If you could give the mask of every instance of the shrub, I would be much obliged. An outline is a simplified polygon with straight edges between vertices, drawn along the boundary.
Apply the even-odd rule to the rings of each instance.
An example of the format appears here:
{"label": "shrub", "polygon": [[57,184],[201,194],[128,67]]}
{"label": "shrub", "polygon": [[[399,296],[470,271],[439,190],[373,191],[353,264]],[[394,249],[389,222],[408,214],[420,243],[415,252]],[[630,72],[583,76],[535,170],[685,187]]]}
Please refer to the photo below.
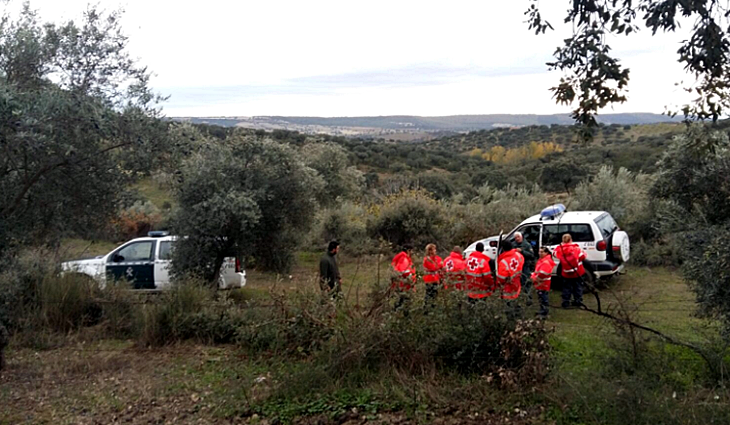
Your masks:
{"label": "shrub", "polygon": [[367,230],[368,210],[361,205],[349,202],[345,202],[340,207],[324,210],[320,215],[318,226],[316,225],[311,244],[320,250],[325,246],[328,241],[337,240],[342,244],[347,247],[347,251],[355,255],[372,252],[375,248],[375,241],[369,238]]}
{"label": "shrub", "polygon": [[315,294],[303,292],[299,292],[286,297],[275,297],[273,306],[249,307],[244,312],[243,325],[238,328],[236,337],[237,343],[250,352],[258,354],[304,356],[309,355],[319,349],[331,336],[335,330],[334,326],[335,310],[334,305],[329,298],[320,293]]}
{"label": "shrub", "polygon": [[433,199],[430,195],[423,191],[413,190],[407,190],[387,197],[380,206],[374,209],[374,214],[368,225],[369,232],[373,238],[381,238],[398,247],[406,243],[410,243],[419,246],[424,246],[428,243],[440,241],[447,211],[441,203]]}
{"label": "shrub", "polygon": [[87,276],[75,274],[69,274],[61,276],[47,276],[40,281],[38,296],[40,319],[47,328],[55,331],[66,332],[79,329],[84,326],[98,323],[102,314],[102,309],[97,300],[99,291],[98,284]]}
{"label": "shrub", "polygon": [[573,207],[577,209],[588,210],[608,211],[621,227],[625,228],[630,235],[650,238],[654,232],[655,220],[654,209],[649,195],[649,191],[653,183],[653,177],[643,174],[634,174],[622,167],[615,174],[611,166],[603,166],[595,177],[589,181],[582,181],[575,190]]}
{"label": "shrub", "polygon": [[[307,394],[328,388],[340,382],[355,385],[380,374],[393,374],[424,375],[436,369],[468,375],[500,374],[524,385],[530,385],[543,380],[547,372],[548,348],[544,327],[533,322],[517,323],[504,317],[502,300],[492,299],[473,305],[464,302],[463,293],[443,294],[427,312],[409,302],[395,312],[388,302],[388,292],[377,287],[371,294],[371,300],[366,305],[352,308],[329,302],[287,303],[269,311],[267,319],[260,317],[243,328],[239,341],[250,350],[262,354],[308,355],[311,360],[305,370],[296,371],[285,379],[287,383],[305,381]],[[293,389],[288,385],[283,390],[290,396],[302,396],[306,394],[290,394]]]}
{"label": "shrub", "polygon": [[478,197],[471,202],[464,204],[453,204],[446,206],[450,212],[449,233],[449,239],[455,244],[466,245],[483,238],[497,234],[501,231],[508,232],[526,218],[537,213],[550,203],[546,194],[536,185],[529,188],[517,187],[509,185],[503,189],[498,189],[485,185],[478,190]]}
{"label": "shrub", "polygon": [[149,201],[136,201],[133,205],[119,212],[117,216],[112,220],[113,236],[115,240],[126,240],[143,236],[146,236],[148,232],[156,227],[162,220],[162,216],[158,208]]}
{"label": "shrub", "polygon": [[194,338],[205,339],[209,337],[204,331],[217,328],[208,324],[204,323],[208,317],[205,305],[213,303],[213,290],[196,279],[189,278],[179,281],[169,290],[160,295],[154,302],[144,304],[139,319],[140,338],[139,342],[144,345],[162,345],[181,340]]}
{"label": "shrub", "polygon": [[646,242],[643,240],[632,242],[631,253],[631,263],[640,266],[648,266],[652,267],[661,266],[677,266],[681,264],[682,260],[682,253],[680,249],[677,245],[677,241],[672,237]]}
{"label": "shrub", "polygon": [[51,279],[57,275],[60,260],[54,252],[46,248],[29,248],[22,250],[16,257],[5,257],[0,274],[0,323],[5,323],[11,331],[27,325],[26,320],[36,320],[39,306],[38,298],[41,284],[45,280]]}

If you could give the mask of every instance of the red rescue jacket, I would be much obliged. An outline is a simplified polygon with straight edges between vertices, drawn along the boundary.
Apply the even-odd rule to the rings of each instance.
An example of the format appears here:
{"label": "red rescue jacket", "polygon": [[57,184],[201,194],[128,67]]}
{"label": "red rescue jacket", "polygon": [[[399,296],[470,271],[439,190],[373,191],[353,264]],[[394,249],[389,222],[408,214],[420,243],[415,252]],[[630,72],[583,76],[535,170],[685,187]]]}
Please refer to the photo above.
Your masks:
{"label": "red rescue jacket", "polygon": [[463,284],[465,280],[464,272],[466,268],[466,263],[463,259],[462,255],[456,252],[451,252],[450,256],[444,260],[445,282],[445,289],[453,286],[458,290],[463,289]]}
{"label": "red rescue jacket", "polygon": [[514,299],[519,296],[521,289],[521,275],[524,262],[524,257],[517,251],[513,249],[499,255],[497,263],[497,273],[498,285],[502,287],[502,293],[501,297],[504,299]]}
{"label": "red rescue jacket", "polygon": [[583,265],[586,255],[577,244],[572,243],[570,244],[560,244],[555,250],[555,256],[560,261],[561,267],[561,275],[565,278],[577,278],[582,276],[586,273]]}
{"label": "red rescue jacket", "polygon": [[549,291],[551,286],[551,277],[555,264],[551,255],[546,255],[537,262],[535,270],[531,276],[534,286],[538,290]]}
{"label": "red rescue jacket", "polygon": [[409,290],[415,287],[416,275],[412,260],[406,252],[399,252],[393,259],[391,263],[395,275],[392,280],[391,288],[403,290]]}
{"label": "red rescue jacket", "polygon": [[424,282],[428,284],[437,284],[441,279],[443,264],[441,257],[436,255],[429,257],[425,257],[423,261],[423,266],[426,271],[423,278]]}
{"label": "red rescue jacket", "polygon": [[493,280],[489,263],[489,258],[482,252],[474,251],[466,261],[466,275],[467,289],[469,290],[468,297],[478,299],[491,296],[494,290]]}

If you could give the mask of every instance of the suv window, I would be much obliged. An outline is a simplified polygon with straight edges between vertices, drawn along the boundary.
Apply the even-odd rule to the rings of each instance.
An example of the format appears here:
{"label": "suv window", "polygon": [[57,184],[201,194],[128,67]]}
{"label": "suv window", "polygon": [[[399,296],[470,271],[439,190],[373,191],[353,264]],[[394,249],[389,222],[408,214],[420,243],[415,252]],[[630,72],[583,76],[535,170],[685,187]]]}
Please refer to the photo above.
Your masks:
{"label": "suv window", "polygon": [[160,242],[159,259],[160,260],[171,260],[172,256],[172,247],[173,249],[172,241],[162,241],[164,242]]}
{"label": "suv window", "polygon": [[562,241],[562,234],[569,233],[572,237],[574,242],[593,242],[594,240],[593,233],[589,224],[549,224],[547,225],[543,225],[543,233],[542,242],[543,246],[556,245],[560,244]]}
{"label": "suv window", "polygon": [[115,253],[115,254],[109,257],[110,261],[114,261],[115,257],[121,262],[144,261],[151,260],[153,257],[154,241],[142,241],[127,245]]}
{"label": "suv window", "polygon": [[615,221],[610,214],[606,214],[596,219],[596,223],[598,226],[604,238],[608,238],[618,227]]}

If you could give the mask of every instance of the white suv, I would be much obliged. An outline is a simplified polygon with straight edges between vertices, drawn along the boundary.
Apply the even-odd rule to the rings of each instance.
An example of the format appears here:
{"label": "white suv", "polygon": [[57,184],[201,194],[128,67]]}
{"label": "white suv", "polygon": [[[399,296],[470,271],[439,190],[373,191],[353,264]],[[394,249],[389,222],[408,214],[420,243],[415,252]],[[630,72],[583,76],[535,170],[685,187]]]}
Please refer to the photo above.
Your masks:
{"label": "white suv", "polygon": [[[625,263],[630,259],[630,243],[628,235],[620,229],[610,214],[604,211],[582,211],[566,212],[562,204],[546,208],[542,213],[531,217],[525,220],[503,238],[513,241],[515,232],[521,232],[523,236],[533,247],[536,255],[539,247],[546,246],[552,250],[561,243],[562,234],[571,234],[573,240],[586,254],[587,268],[593,271],[596,278],[610,277],[622,271]],[[498,235],[471,244],[465,251],[465,256],[475,250],[476,243],[481,242],[485,245],[485,254],[494,259],[497,254]]]}
{"label": "white suv", "polygon": [[[169,235],[165,232],[150,232],[148,237],[137,238],[124,243],[108,254],[90,259],[62,262],[62,273],[79,273],[89,276],[99,283],[100,287],[104,289],[108,278],[131,281],[135,289],[166,289],[170,287],[170,278],[171,254],[173,245],[177,238]],[[235,257],[226,257],[222,265],[218,286],[222,289],[239,288],[246,285],[246,273],[241,268],[240,262]]]}

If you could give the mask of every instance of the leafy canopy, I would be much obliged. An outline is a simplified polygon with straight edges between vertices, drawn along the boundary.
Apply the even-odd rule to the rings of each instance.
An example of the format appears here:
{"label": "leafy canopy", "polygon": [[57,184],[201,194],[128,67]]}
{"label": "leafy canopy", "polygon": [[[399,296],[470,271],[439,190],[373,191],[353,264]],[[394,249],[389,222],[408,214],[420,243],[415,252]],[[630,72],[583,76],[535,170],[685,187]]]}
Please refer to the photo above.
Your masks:
{"label": "leafy canopy", "polygon": [[115,208],[118,197],[136,171],[145,169],[153,159],[159,143],[164,141],[165,126],[158,120],[157,98],[147,87],[149,75],[145,68],[138,66],[127,52],[127,39],[122,33],[117,12],[101,13],[92,7],[85,12],[80,23],[70,21],[61,25],[39,22],[36,13],[26,4],[16,20],[5,15],[0,22],[0,165],[0,255],[10,247],[35,242],[46,242],[71,231],[84,235],[104,225]]}
{"label": "leafy canopy", "polygon": [[222,142],[196,139],[197,151],[183,161],[181,170],[180,183],[176,190],[177,207],[173,220],[174,233],[186,236],[176,244],[174,266],[177,274],[194,273],[213,281],[225,256],[237,255],[253,259],[260,267],[284,272],[292,265],[294,253],[303,235],[312,224],[317,206],[316,198],[324,186],[323,179],[311,168],[306,166],[293,147],[238,131]]}
{"label": "leafy canopy", "polygon": [[[687,119],[716,121],[725,114],[730,102],[730,41],[728,35],[730,31],[730,10],[726,2],[718,0],[575,0],[570,3],[564,22],[573,25],[573,35],[565,40],[563,46],[557,48],[554,54],[555,61],[548,63],[549,68],[564,71],[567,75],[560,80],[560,84],[552,89],[557,102],[569,105],[578,102],[573,115],[585,139],[591,138],[596,126],[595,114],[605,106],[626,101],[625,90],[629,81],[629,72],[611,52],[609,36],[628,36],[639,31],[643,26],[655,35],[658,31],[675,32],[682,22],[693,22],[689,38],[683,41],[677,52],[679,62],[683,64],[686,71],[697,79],[696,85],[685,89],[697,96],[692,103],[683,107],[682,111]],[[537,0],[533,0],[526,13],[530,29],[538,34],[554,27],[541,17]]]}

